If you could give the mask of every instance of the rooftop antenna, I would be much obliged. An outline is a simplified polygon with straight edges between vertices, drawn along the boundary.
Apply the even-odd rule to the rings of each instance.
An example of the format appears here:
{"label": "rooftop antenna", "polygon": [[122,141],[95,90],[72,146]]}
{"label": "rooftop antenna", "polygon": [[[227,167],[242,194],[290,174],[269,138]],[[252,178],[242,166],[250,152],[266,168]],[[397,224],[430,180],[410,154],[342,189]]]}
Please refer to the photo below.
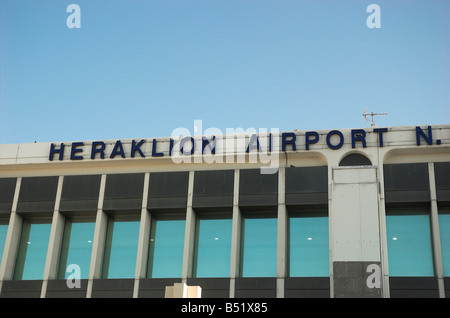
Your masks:
{"label": "rooftop antenna", "polygon": [[365,112],[361,115],[367,120],[365,121],[369,121],[368,116],[371,116],[371,127],[375,127],[374,116],[378,116],[379,115],[384,116],[388,114],[386,113],[372,113],[374,112],[367,113],[367,108],[363,111]]}

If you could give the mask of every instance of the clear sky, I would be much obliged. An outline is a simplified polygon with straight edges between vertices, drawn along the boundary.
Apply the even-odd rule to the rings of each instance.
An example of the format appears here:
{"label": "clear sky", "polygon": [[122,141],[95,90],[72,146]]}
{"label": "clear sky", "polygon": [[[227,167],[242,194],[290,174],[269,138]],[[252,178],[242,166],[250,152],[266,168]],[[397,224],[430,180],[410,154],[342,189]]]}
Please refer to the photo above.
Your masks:
{"label": "clear sky", "polygon": [[[184,127],[193,132],[194,120],[202,120],[202,130],[214,127],[225,132],[226,128],[261,129],[287,131],[371,127],[362,116],[363,111],[386,112],[387,116],[376,117],[377,127],[412,125],[450,124],[450,0],[210,0],[0,0],[0,144],[9,143],[46,142],[165,137],[171,136],[173,129]],[[65,11],[72,2],[80,7],[80,28],[69,28],[66,22],[72,12]],[[368,28],[367,19],[373,12],[365,11],[371,3],[380,7],[380,28]]]}

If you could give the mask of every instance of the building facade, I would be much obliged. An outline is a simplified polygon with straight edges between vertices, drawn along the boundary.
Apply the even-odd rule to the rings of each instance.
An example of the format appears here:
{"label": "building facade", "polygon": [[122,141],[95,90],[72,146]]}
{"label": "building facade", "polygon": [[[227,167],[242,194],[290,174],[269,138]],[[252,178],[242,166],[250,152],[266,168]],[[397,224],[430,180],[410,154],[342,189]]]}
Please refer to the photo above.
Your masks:
{"label": "building facade", "polygon": [[180,282],[202,287],[202,297],[228,298],[377,297],[450,297],[450,125],[254,133],[126,140],[16,144],[0,145],[0,297],[76,297],[85,298],[110,297],[163,298],[166,287]]}

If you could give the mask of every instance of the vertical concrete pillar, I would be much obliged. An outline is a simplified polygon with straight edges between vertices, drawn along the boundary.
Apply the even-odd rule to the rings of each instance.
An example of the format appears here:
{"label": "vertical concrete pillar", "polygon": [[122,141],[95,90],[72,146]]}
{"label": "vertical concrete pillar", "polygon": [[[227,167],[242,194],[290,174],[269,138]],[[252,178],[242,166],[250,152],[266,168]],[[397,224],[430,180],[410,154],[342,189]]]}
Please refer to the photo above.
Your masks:
{"label": "vertical concrete pillar", "polygon": [[192,207],[193,197],[194,171],[189,171],[188,194],[187,202],[186,219],[185,236],[184,245],[183,260],[182,271],[182,282],[187,284],[187,278],[192,277],[193,263],[194,250],[195,240],[195,227],[196,219],[195,212]]}
{"label": "vertical concrete pillar", "polygon": [[431,206],[431,218],[430,216],[432,238],[433,254],[433,261],[435,269],[435,273],[438,280],[438,285],[440,298],[445,298],[445,292],[444,279],[443,266],[441,246],[439,225],[439,221],[436,189],[434,167],[434,163],[430,162],[428,165],[430,190]]}
{"label": "vertical concrete pillar", "polygon": [[50,279],[56,279],[58,269],[59,257],[63,236],[65,221],[65,217],[59,212],[64,176],[59,176],[54,210],[53,212],[52,223],[47,254],[46,262],[44,270],[43,282],[41,292],[41,298],[45,297],[49,278]]}
{"label": "vertical concrete pillar", "polygon": [[103,253],[105,244],[106,234],[107,228],[108,218],[107,214],[103,210],[103,206],[105,189],[106,185],[106,175],[102,175],[100,185],[98,204],[97,211],[96,220],[91,258],[90,268],[87,287],[87,293],[86,297],[91,299],[93,283],[93,280],[101,277],[102,266],[103,258]]}
{"label": "vertical concrete pillar", "polygon": [[336,167],[332,169],[332,205],[331,209],[332,217],[332,256],[334,297],[381,297],[381,254],[379,236],[379,195],[376,167],[354,166],[355,167]]}
{"label": "vertical concrete pillar", "polygon": [[239,181],[240,173],[239,169],[235,169],[234,180],[233,204],[232,227],[231,253],[230,264],[230,286],[229,297],[234,299],[235,295],[235,279],[239,276],[240,262],[240,248],[241,226],[242,218],[241,213],[239,207]]}
{"label": "vertical concrete pillar", "polygon": [[133,298],[138,298],[139,284],[140,279],[146,277],[147,264],[148,260],[149,243],[151,224],[151,216],[147,208],[149,184],[150,173],[146,172],[144,178],[144,183],[143,192],[141,213],[138,246],[136,266],[135,276],[135,280],[133,294]]}
{"label": "vertical concrete pillar", "polygon": [[385,200],[384,177],[384,169],[382,164],[378,167],[379,189],[379,211],[380,233],[380,242],[381,260],[382,276],[382,280],[381,284],[382,286],[382,298],[390,298],[390,289],[388,265],[387,237],[386,220],[386,204]]}
{"label": "vertical concrete pillar", "polygon": [[22,178],[18,176],[17,180],[9,222],[8,229],[6,237],[5,247],[1,263],[0,272],[0,292],[1,294],[2,284],[4,280],[13,280],[15,261],[16,257],[20,240],[21,231],[23,222],[23,218],[18,214],[16,213],[21,183]]}
{"label": "vertical concrete pillar", "polygon": [[278,168],[278,207],[277,230],[277,283],[276,298],[284,298],[284,284],[287,271],[287,256],[288,224],[289,220],[285,203],[285,168]]}

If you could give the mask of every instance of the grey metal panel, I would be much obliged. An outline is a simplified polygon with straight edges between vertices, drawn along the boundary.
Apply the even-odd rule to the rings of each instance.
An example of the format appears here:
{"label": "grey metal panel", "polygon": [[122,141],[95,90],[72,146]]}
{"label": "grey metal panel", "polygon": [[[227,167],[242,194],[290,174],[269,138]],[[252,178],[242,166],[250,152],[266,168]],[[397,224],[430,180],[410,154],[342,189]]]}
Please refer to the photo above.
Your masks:
{"label": "grey metal panel", "polygon": [[242,207],[273,206],[277,206],[278,202],[278,173],[268,174],[262,174],[260,169],[244,169],[240,170],[239,185],[239,205]]}
{"label": "grey metal panel", "polygon": [[49,280],[48,283],[45,298],[86,298],[87,287],[88,279],[80,279],[80,287],[74,288],[69,288],[67,285],[67,280]]}
{"label": "grey metal panel", "polygon": [[333,235],[333,261],[368,261],[379,260],[380,250],[380,242],[378,208],[378,185],[377,181],[376,168],[368,166],[363,168],[343,167],[333,169],[333,177],[331,206],[333,213],[331,228]]}
{"label": "grey metal panel", "polygon": [[4,213],[9,214],[11,211],[14,195],[17,178],[0,178],[0,216]]}
{"label": "grey metal panel", "polygon": [[150,278],[146,279],[139,279],[139,287],[138,298],[165,298],[165,290],[166,286],[172,286],[176,283],[181,283],[181,278]]}
{"label": "grey metal panel", "polygon": [[235,278],[235,298],[276,298],[276,278],[266,277],[257,277],[255,278]]}
{"label": "grey metal panel", "polygon": [[317,167],[291,167],[285,169],[286,185],[286,193],[300,193],[323,192],[328,192],[328,170],[327,166],[319,166]]}
{"label": "grey metal panel", "polygon": [[320,166],[318,167],[294,167],[286,168],[285,175],[286,180],[285,183],[286,206],[296,206],[320,204],[327,204],[328,200],[328,170],[327,166]]}
{"label": "grey metal panel", "polygon": [[100,175],[82,175],[78,176],[65,176],[64,179],[61,197],[60,207],[60,211],[86,211],[97,210],[97,207],[99,192],[101,177]]}
{"label": "grey metal panel", "polygon": [[126,210],[141,209],[142,205],[142,200],[144,177],[144,173],[135,173],[131,174],[115,174],[107,175],[106,180],[105,194],[103,208],[105,211],[112,210]]}
{"label": "grey metal panel", "polygon": [[188,188],[189,172],[185,171],[179,172],[160,172],[150,173],[148,201],[147,207],[151,210],[166,210],[168,209],[185,210],[187,205],[187,196]]}
{"label": "grey metal panel", "polygon": [[330,277],[285,277],[285,298],[330,298]]}
{"label": "grey metal panel", "polygon": [[58,180],[58,176],[53,176],[49,177],[28,177],[22,178],[19,197],[18,201],[17,212],[53,212],[55,203]]}
{"label": "grey metal panel", "polygon": [[214,171],[196,171],[194,177],[193,202],[193,208],[218,207],[231,207],[233,203],[234,175],[234,170],[216,170]]}
{"label": "grey metal panel", "polygon": [[434,167],[436,187],[437,197],[438,201],[443,202],[445,201],[448,202],[450,201],[450,162],[434,162]]}
{"label": "grey metal panel", "polygon": [[260,194],[257,194],[253,195],[244,195],[240,196],[239,201],[239,206],[244,209],[250,208],[262,207],[271,206],[271,207],[276,209],[276,207],[278,200],[278,195],[276,194],[266,194],[268,195]]}
{"label": "grey metal panel", "polygon": [[0,298],[39,298],[40,296],[43,280],[7,280],[3,281],[0,296]]}
{"label": "grey metal panel", "polygon": [[390,298],[439,298],[438,282],[436,277],[389,277],[390,293]]}
{"label": "grey metal panel", "polygon": [[429,189],[428,168],[428,163],[407,163],[403,164],[384,164],[384,184],[385,190],[425,190]]}
{"label": "grey metal panel", "polygon": [[132,210],[139,210],[142,203],[142,199],[136,198],[124,198],[122,199],[111,199],[105,200],[103,206],[103,210],[107,211]]}
{"label": "grey metal panel", "polygon": [[431,198],[429,190],[420,190],[416,191],[386,191],[385,195],[385,199],[386,203],[390,206],[394,206],[399,203],[401,204],[410,203],[414,206],[416,204],[427,202],[431,201]]}
{"label": "grey metal panel", "polygon": [[93,284],[92,294],[91,298],[129,298],[133,297],[134,279],[94,279]]}
{"label": "grey metal panel", "polygon": [[289,207],[300,207],[305,206],[322,205],[326,205],[328,202],[328,194],[327,192],[324,192],[320,193],[308,193],[286,194],[285,201],[286,199],[286,205]]}
{"label": "grey metal panel", "polygon": [[228,298],[229,296],[230,278],[187,278],[187,286],[200,286],[202,290],[201,291],[201,298]]}
{"label": "grey metal panel", "polygon": [[409,163],[407,164],[388,164],[384,165],[384,183],[386,203],[419,202],[426,202],[430,201],[430,194],[428,172],[428,163]]}

